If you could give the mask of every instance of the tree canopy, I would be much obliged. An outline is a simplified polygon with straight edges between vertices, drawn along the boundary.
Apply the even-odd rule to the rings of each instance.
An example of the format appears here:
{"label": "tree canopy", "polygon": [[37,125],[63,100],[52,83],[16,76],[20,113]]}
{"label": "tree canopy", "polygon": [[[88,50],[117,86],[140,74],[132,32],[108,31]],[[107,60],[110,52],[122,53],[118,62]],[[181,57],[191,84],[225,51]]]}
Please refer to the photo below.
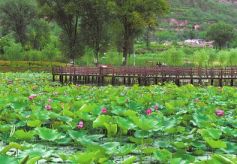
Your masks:
{"label": "tree canopy", "polygon": [[207,32],[207,35],[208,39],[216,41],[215,42],[216,47],[220,48],[227,47],[230,42],[235,38],[235,34],[234,27],[230,25],[225,23],[219,22],[220,23],[216,23],[210,26]]}
{"label": "tree canopy", "polygon": [[150,30],[158,24],[158,17],[166,13],[169,8],[168,2],[165,0],[86,0],[23,0],[8,0],[10,1],[3,0],[0,4],[0,9],[2,12],[0,19],[3,31],[1,31],[3,36],[10,33],[14,34],[14,39],[22,45],[25,50],[29,50],[31,49],[43,51],[43,49],[49,47],[52,38],[58,37],[61,43],[59,47],[67,59],[71,59],[74,63],[75,59],[83,55],[85,51],[89,48],[93,50],[94,61],[98,64],[99,55],[106,52],[109,49],[116,49],[123,54],[124,61],[123,64],[127,64],[127,59],[129,54],[133,53],[133,49],[134,43],[137,38]]}
{"label": "tree canopy", "polygon": [[2,14],[0,15],[1,19],[1,24],[3,28],[3,33],[8,34],[6,33],[13,32],[15,36],[17,41],[19,41],[24,46],[27,40],[26,32],[27,30],[27,26],[29,25],[36,15],[36,11],[35,6],[32,5],[30,1],[26,0],[10,0],[8,1],[7,1],[0,6],[0,10]]}
{"label": "tree canopy", "polygon": [[132,0],[134,1],[126,0],[116,0],[114,4],[114,9],[115,13],[123,27],[122,32],[123,54],[124,60],[123,64],[125,65],[127,64],[127,60],[128,54],[132,53],[133,49],[134,41],[134,39],[142,33],[146,27],[150,27],[156,25],[156,24],[158,20],[158,16],[162,15],[168,11],[168,5],[166,1],[164,0]]}

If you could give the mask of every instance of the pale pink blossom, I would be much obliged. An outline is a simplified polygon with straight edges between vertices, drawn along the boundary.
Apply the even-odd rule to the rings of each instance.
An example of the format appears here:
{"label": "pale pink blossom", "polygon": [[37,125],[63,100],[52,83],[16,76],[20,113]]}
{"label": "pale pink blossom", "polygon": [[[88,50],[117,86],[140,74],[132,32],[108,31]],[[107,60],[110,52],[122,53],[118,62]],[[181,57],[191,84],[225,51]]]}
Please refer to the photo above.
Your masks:
{"label": "pale pink blossom", "polygon": [[46,104],[45,109],[49,111],[53,109],[52,108],[51,105],[47,105]]}
{"label": "pale pink blossom", "polygon": [[84,123],[85,122],[81,121],[77,124],[77,128],[80,129],[84,127]]}
{"label": "pale pink blossom", "polygon": [[155,110],[158,110],[159,108],[158,104],[157,106],[156,104],[154,107]]}
{"label": "pale pink blossom", "polygon": [[35,94],[33,94],[28,97],[30,101],[31,100],[32,100],[36,98],[38,96]]}
{"label": "pale pink blossom", "polygon": [[224,111],[219,109],[215,111],[215,114],[220,117],[223,116],[224,116]]}

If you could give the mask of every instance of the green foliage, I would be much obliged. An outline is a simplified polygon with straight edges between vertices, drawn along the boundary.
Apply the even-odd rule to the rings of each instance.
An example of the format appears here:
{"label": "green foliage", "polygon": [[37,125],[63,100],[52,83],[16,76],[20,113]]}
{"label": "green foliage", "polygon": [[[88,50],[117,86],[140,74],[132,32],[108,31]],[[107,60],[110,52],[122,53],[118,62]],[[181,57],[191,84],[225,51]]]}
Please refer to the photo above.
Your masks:
{"label": "green foliage", "polygon": [[60,138],[61,136],[61,134],[56,131],[58,130],[54,130],[46,128],[37,128],[36,131],[41,139],[49,141],[55,141],[55,140]]}
{"label": "green foliage", "polygon": [[4,46],[3,49],[4,53],[4,57],[5,59],[13,61],[18,60],[23,60],[24,58],[24,50],[21,44],[19,43],[12,42],[10,41],[11,44],[7,45],[9,46]]}
{"label": "green foliage", "polygon": [[[0,16],[2,26],[0,29],[1,36],[0,43],[0,59],[9,60],[44,61],[49,61],[72,62],[68,59],[76,60],[76,64],[82,65],[93,66],[98,63],[105,64],[109,64],[118,66],[124,64],[141,66],[154,65],[161,63],[174,66],[205,66],[209,67],[220,66],[236,66],[236,50],[216,51],[210,49],[200,50],[200,48],[191,48],[183,47],[179,43],[180,40],[191,38],[205,38],[206,34],[206,30],[213,22],[224,21],[232,25],[237,23],[233,18],[237,12],[235,6],[221,3],[211,0],[206,1],[204,0],[197,1],[189,0],[173,0],[168,2],[164,0],[129,1],[83,0],[56,1],[46,0],[25,0],[21,1],[13,0],[1,0],[0,5],[2,12]],[[223,23],[218,23],[215,29],[222,28],[221,32],[228,33],[228,37],[221,41],[222,47],[235,47],[235,40],[232,41],[233,28]],[[188,20],[188,26],[182,30],[176,29],[163,19],[174,18],[178,20]],[[201,24],[200,32],[191,29],[193,24]],[[212,33],[207,33],[212,37],[220,35],[212,29]],[[171,45],[163,44],[159,44],[170,40]],[[171,11],[168,15],[164,15],[169,8]],[[156,28],[159,22],[160,28]],[[148,49],[146,43],[149,44]],[[173,46],[177,48],[170,48]]]}
{"label": "green foliage", "polygon": [[182,50],[174,48],[172,48],[168,50],[163,53],[164,58],[163,56],[163,58],[165,63],[169,64],[167,65],[175,66],[179,66],[183,64],[184,62],[184,52]]}
{"label": "green foliage", "polygon": [[236,66],[237,64],[237,49],[231,49],[229,52],[228,66]]}
{"label": "green foliage", "polygon": [[162,31],[157,32],[157,34],[156,34],[158,38],[158,39],[160,42],[171,41],[177,41],[178,39],[178,34],[174,31],[167,31],[166,30]]}
{"label": "green foliage", "polygon": [[79,40],[79,35],[78,37],[79,31],[79,8],[76,8],[80,6],[78,3],[80,1],[75,1],[75,2],[71,0],[67,1],[61,1],[63,0],[58,1],[44,0],[37,0],[38,3],[41,8],[41,14],[45,16],[49,17],[55,20],[62,30],[61,33],[61,41],[63,44],[61,45],[62,50],[64,50],[65,55],[74,62],[76,58],[80,54],[79,47],[80,49]]}
{"label": "green foliage", "polygon": [[113,4],[114,6],[115,15],[119,20],[123,27],[122,32],[123,40],[122,38],[123,48],[123,64],[126,65],[127,63],[128,54],[131,54],[133,50],[134,42],[135,37],[139,36],[140,35],[142,30],[143,30],[147,27],[152,27],[156,24],[157,16],[163,15],[163,14],[167,12],[168,8],[168,4],[166,1],[162,0],[152,0],[136,1],[132,1],[127,0],[123,1],[117,1]]}
{"label": "green foliage", "polygon": [[220,21],[225,22],[229,24],[236,24],[237,22],[234,18],[237,13],[236,6],[236,4],[224,3],[220,3],[215,0],[201,0],[197,1],[193,0],[170,0],[171,7],[171,11],[168,17],[180,19],[184,20],[188,20],[192,23],[198,23],[196,22],[203,24],[207,23],[208,21],[212,22],[213,21]]}
{"label": "green foliage", "polygon": [[[97,64],[99,61],[99,53],[106,49],[108,47],[109,41],[111,41],[109,34],[111,14],[112,12],[109,7],[110,1],[106,0],[93,0],[95,1],[89,0],[82,0],[79,4],[81,9],[83,9],[81,14],[80,35],[81,41],[83,45],[83,46],[87,46],[93,49],[95,54],[96,62]],[[110,35],[114,35],[111,32]]]}
{"label": "green foliage", "polygon": [[[237,13],[237,9],[236,4],[232,3],[221,2],[217,0],[197,0],[199,1],[191,0],[169,0],[170,8],[170,12],[163,17],[166,19],[175,19],[181,21],[187,20],[188,24],[186,27],[177,26],[174,24],[170,24],[166,21],[159,22],[160,29],[158,33],[161,33],[162,38],[165,35],[169,40],[176,41],[176,40],[180,41],[184,39],[190,39],[194,36],[198,39],[206,39],[206,29],[212,24],[219,21],[236,26],[237,22],[235,16]],[[192,31],[192,26],[196,24],[200,25],[200,28],[198,30]],[[172,31],[173,35],[168,34],[169,31]],[[194,32],[195,35],[189,35]]]}
{"label": "green foliage", "polygon": [[[131,87],[114,87],[110,86],[104,87],[78,86],[62,86],[58,83],[52,82],[50,74],[29,73],[0,73],[0,140],[2,141],[0,155],[1,163],[17,163],[21,162],[34,163],[44,161],[52,163],[61,160],[67,163],[147,163],[155,162],[160,163],[201,163],[217,161],[221,163],[226,162],[232,163],[236,161],[236,155],[237,145],[235,141],[237,134],[236,107],[237,99],[236,88],[228,87],[219,88],[209,87],[202,88],[189,85],[179,87],[172,84],[167,84],[163,86]],[[224,111],[225,115],[221,117],[216,115],[215,111],[220,108]],[[44,105],[51,105],[52,110],[46,110]],[[148,108],[152,110],[151,116],[145,113]],[[107,113],[100,112],[102,108],[107,108]],[[76,126],[83,120],[83,127]],[[35,94],[33,100],[28,97]],[[153,109],[158,104],[158,110]]]}
{"label": "green foliage", "polygon": [[0,38],[0,54],[3,55],[4,55],[4,47],[7,47],[12,46],[10,45],[15,43],[15,40],[13,36],[11,35],[7,35],[5,36]]}
{"label": "green foliage", "polygon": [[88,47],[86,47],[85,50],[84,55],[80,58],[76,60],[76,64],[90,66],[94,64],[95,62],[96,64],[95,59],[96,61],[94,54],[94,50]]}
{"label": "green foliage", "polygon": [[45,45],[45,46],[42,50],[42,54],[44,55],[46,59],[52,62],[53,60],[56,61],[63,61],[64,59],[63,55],[62,54],[62,53],[59,48],[60,44],[58,38],[54,36],[51,36],[50,41],[49,40],[47,45]]}
{"label": "green foliage", "polygon": [[115,66],[119,66],[122,65],[122,54],[117,52],[110,51],[106,53],[105,53],[103,57],[102,55],[101,62],[103,64],[110,64]]}
{"label": "green foliage", "polygon": [[207,32],[207,36],[209,38],[207,39],[214,40],[217,47],[220,48],[228,47],[228,44],[235,38],[235,34],[234,27],[231,25],[223,23],[217,23],[210,26]]}
{"label": "green foliage", "polygon": [[25,59],[29,61],[40,61],[44,60],[44,56],[43,56],[42,52],[37,50],[32,49],[30,50],[25,52]]}
{"label": "green foliage", "polygon": [[10,1],[5,1],[5,2],[1,4],[0,9],[2,14],[0,14],[1,24],[3,25],[3,29],[4,33],[6,33],[13,32],[17,41],[21,43],[23,46],[25,45],[27,40],[27,36],[26,31],[27,33],[27,27],[31,22],[34,18],[36,14],[36,10],[34,5],[31,4],[32,0],[20,0],[22,1],[14,0],[8,0]]}
{"label": "green foliage", "polygon": [[32,21],[28,28],[27,33],[28,41],[30,45],[30,47],[34,49],[41,50],[49,43],[50,37],[50,28],[48,22],[42,19],[34,19],[36,20]]}
{"label": "green foliage", "polygon": [[206,67],[210,64],[211,65],[213,65],[213,61],[210,61],[214,58],[210,58],[211,56],[211,54],[215,54],[214,51],[214,50],[203,49],[201,50],[195,51],[192,57],[193,57],[193,63],[196,63],[194,64],[200,67]]}

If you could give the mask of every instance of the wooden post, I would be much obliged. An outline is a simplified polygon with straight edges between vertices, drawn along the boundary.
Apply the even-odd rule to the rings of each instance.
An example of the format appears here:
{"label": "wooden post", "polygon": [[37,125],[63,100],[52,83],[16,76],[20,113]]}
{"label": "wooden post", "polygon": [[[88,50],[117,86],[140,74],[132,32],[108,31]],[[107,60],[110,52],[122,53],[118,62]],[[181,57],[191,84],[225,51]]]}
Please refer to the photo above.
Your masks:
{"label": "wooden post", "polygon": [[155,83],[157,86],[158,82],[158,78],[159,77],[155,76]]}
{"label": "wooden post", "polygon": [[73,77],[73,83],[76,84],[77,82],[77,76],[75,74]]}
{"label": "wooden post", "polygon": [[179,77],[176,76],[175,83],[177,86],[180,86],[180,81]]}
{"label": "wooden post", "polygon": [[114,85],[115,85],[115,79],[114,75],[112,75],[112,79],[111,84]]}
{"label": "wooden post", "polygon": [[221,67],[221,70],[219,80],[219,86],[222,87],[223,86],[223,82],[222,84],[223,80],[222,82],[223,78],[223,69]]}
{"label": "wooden post", "polygon": [[200,86],[202,83],[202,79],[201,68],[199,66],[198,70],[199,80],[198,82]]}
{"label": "wooden post", "polygon": [[69,82],[72,83],[72,75],[70,73],[69,78]]}
{"label": "wooden post", "polygon": [[214,80],[215,79],[211,78],[211,83],[212,87],[214,84]]}
{"label": "wooden post", "polygon": [[128,85],[131,85],[131,78],[129,74],[128,81]]}
{"label": "wooden post", "polygon": [[232,67],[231,70],[231,80],[230,85],[233,86],[234,86],[234,80],[233,75],[234,71]]}
{"label": "wooden post", "polygon": [[138,76],[138,84],[141,85],[141,78],[142,77]]}
{"label": "wooden post", "polygon": [[234,81],[232,77],[231,80],[230,84],[233,88],[234,84]]}
{"label": "wooden post", "polygon": [[123,80],[123,84],[126,85],[126,78],[124,74]]}

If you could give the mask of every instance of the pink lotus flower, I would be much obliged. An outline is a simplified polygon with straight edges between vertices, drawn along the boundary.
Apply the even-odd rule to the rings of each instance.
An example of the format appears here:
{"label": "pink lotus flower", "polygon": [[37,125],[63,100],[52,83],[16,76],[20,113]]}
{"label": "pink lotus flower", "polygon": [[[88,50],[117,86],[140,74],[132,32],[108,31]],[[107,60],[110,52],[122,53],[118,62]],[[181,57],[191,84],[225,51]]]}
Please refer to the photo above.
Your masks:
{"label": "pink lotus flower", "polygon": [[77,128],[80,129],[84,127],[84,123],[85,122],[81,121],[77,124]]}
{"label": "pink lotus flower", "polygon": [[158,110],[159,108],[158,104],[157,106],[156,104],[154,107],[155,110]]}
{"label": "pink lotus flower", "polygon": [[31,100],[32,100],[36,98],[38,96],[35,94],[33,94],[28,97],[30,101]]}
{"label": "pink lotus flower", "polygon": [[106,114],[107,113],[107,109],[104,107],[103,109],[102,107],[101,113]]}
{"label": "pink lotus flower", "polygon": [[215,114],[220,117],[223,116],[224,116],[224,111],[219,109],[215,111]]}
{"label": "pink lotus flower", "polygon": [[152,114],[152,110],[151,109],[147,109],[146,112],[146,113],[148,116]]}
{"label": "pink lotus flower", "polygon": [[47,105],[46,104],[45,109],[49,111],[53,109],[52,108],[51,105]]}

